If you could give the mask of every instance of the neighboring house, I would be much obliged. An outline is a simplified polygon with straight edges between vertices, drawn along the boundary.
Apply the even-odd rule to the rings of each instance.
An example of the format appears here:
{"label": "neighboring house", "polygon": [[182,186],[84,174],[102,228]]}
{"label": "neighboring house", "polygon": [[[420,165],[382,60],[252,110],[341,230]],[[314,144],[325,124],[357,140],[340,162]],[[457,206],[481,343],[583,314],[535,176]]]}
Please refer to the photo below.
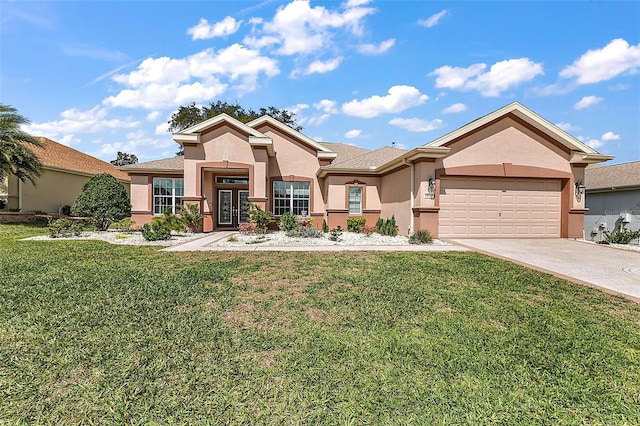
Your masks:
{"label": "neighboring house", "polygon": [[640,161],[607,166],[592,165],[586,168],[585,174],[586,198],[585,203],[589,210],[585,216],[585,238],[597,241],[604,239],[604,231],[612,232],[624,225],[625,229],[635,230],[640,229]]}
{"label": "neighboring house", "polygon": [[273,212],[277,217],[286,211],[312,217],[317,228],[325,220],[330,228],[338,226],[345,228],[348,216],[363,216],[371,226],[380,218],[395,217],[402,235],[424,228],[439,238],[472,237],[582,237],[585,206],[576,183],[583,180],[585,166],[613,158],[602,155],[518,103],[512,103],[429,143],[408,151],[387,147],[372,151],[343,144],[318,142],[265,115],[245,125],[224,113],[173,135],[173,139],[184,147],[184,156],[122,167],[131,177],[133,220],[142,225],[168,208],[174,209],[182,203],[197,204],[205,215],[203,230],[234,229],[246,219],[247,201]]}
{"label": "neighboring house", "polygon": [[23,212],[34,211],[52,213],[59,213],[65,205],[73,205],[83,186],[90,178],[100,173],[109,173],[118,179],[125,187],[129,191],[130,178],[127,174],[117,169],[111,164],[43,137],[38,137],[39,141],[43,143],[43,148],[33,146],[29,147],[39,159],[43,167],[43,174],[36,180],[36,187],[29,182],[23,183],[14,176],[9,176],[0,187],[0,199],[5,200],[6,208],[19,209]]}

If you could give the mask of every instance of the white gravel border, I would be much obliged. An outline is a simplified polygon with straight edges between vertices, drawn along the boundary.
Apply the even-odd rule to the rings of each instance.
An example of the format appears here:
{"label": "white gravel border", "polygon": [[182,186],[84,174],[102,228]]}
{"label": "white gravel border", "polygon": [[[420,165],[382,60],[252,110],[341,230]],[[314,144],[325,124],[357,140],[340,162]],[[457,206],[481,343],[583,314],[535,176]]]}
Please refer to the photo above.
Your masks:
{"label": "white gravel border", "polygon": [[118,231],[110,231],[95,232],[84,232],[79,236],[53,238],[47,235],[31,237],[23,240],[49,241],[68,240],[98,240],[120,245],[138,245],[171,246],[184,243],[202,237],[207,234],[187,233],[178,233],[172,232],[170,240],[149,241],[145,240],[140,232],[135,231],[126,233]]}

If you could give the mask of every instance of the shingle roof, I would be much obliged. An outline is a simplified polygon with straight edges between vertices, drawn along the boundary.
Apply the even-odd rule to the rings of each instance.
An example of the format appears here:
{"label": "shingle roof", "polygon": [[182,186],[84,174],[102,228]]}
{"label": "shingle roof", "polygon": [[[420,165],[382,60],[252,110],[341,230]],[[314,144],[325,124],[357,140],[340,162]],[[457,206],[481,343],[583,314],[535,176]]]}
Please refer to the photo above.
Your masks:
{"label": "shingle roof", "polygon": [[175,156],[175,157],[128,165],[119,167],[121,168],[119,169],[126,173],[128,171],[150,171],[157,170],[170,171],[183,172],[184,168],[184,156]]}
{"label": "shingle roof", "polygon": [[321,144],[332,151],[337,153],[337,157],[332,164],[337,164],[341,162],[346,161],[367,153],[372,152],[367,149],[355,146],[342,143],[326,142],[321,142]]}
{"label": "shingle roof", "polygon": [[608,166],[602,166],[594,165],[588,166],[585,170],[585,185],[587,190],[596,189],[604,189],[640,186],[640,161],[626,163]]}
{"label": "shingle roof", "polygon": [[54,168],[78,172],[91,175],[103,173],[107,173],[119,179],[123,180],[130,181],[129,175],[117,169],[111,164],[44,137],[36,138],[43,143],[44,147],[30,146],[29,147],[39,159],[45,168],[49,167]]}
{"label": "shingle roof", "polygon": [[340,162],[326,166],[324,169],[366,169],[379,167],[407,152],[406,150],[389,147],[384,147],[373,151],[369,152],[342,162]]}

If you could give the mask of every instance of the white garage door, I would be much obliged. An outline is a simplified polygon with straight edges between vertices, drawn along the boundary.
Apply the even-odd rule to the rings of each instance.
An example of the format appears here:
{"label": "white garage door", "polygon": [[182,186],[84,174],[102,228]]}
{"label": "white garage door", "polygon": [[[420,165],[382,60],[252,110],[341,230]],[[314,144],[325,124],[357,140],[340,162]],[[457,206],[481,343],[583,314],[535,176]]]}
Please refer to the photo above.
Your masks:
{"label": "white garage door", "polygon": [[439,237],[504,238],[512,237],[535,238],[559,237],[561,218],[561,184],[559,180],[486,178],[442,178],[440,188]]}

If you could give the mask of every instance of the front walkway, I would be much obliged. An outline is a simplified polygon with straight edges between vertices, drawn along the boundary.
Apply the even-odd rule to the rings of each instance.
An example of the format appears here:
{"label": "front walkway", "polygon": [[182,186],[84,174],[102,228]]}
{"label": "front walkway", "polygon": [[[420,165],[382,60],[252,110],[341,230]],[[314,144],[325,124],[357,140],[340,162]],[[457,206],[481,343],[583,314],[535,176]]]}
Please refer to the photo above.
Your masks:
{"label": "front walkway", "polygon": [[242,246],[217,246],[211,245],[219,241],[225,239],[232,235],[237,234],[237,231],[216,231],[194,240],[182,244],[169,247],[161,251],[294,251],[299,252],[303,251],[326,252],[353,251],[381,251],[426,252],[461,251],[468,251],[467,248],[456,245],[356,245],[351,246],[345,245],[333,245],[328,241],[326,245],[303,246],[261,246],[258,244],[254,244]]}
{"label": "front walkway", "polygon": [[640,303],[640,252],[623,250],[576,240],[558,239],[457,239],[452,242],[489,255],[511,261],[561,277],[571,281],[599,288],[609,293],[624,295]]}

